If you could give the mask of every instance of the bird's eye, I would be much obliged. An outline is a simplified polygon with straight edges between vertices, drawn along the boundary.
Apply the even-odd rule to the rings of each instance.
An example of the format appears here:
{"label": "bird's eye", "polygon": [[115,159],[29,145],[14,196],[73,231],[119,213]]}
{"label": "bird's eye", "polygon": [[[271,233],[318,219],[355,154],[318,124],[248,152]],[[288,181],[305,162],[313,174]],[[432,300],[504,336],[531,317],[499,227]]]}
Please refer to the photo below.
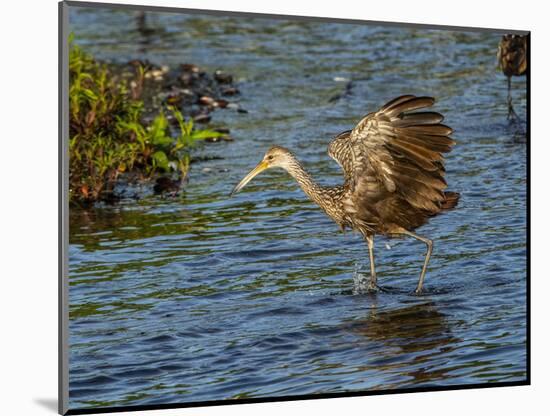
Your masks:
{"label": "bird's eye", "polygon": [[271,156],[270,154],[267,158],[268,160],[272,160],[273,158],[272,154]]}

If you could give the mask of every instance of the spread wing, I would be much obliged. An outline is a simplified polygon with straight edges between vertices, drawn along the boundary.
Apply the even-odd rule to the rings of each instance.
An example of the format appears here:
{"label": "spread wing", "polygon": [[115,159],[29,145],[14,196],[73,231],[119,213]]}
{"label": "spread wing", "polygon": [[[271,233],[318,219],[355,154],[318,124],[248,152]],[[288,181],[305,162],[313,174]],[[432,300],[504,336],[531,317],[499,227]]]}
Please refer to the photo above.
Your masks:
{"label": "spread wing", "polygon": [[455,142],[449,136],[452,130],[441,123],[443,116],[437,112],[414,111],[429,107],[435,102],[432,97],[416,97],[408,94],[390,101],[379,110],[364,117],[352,131],[342,133],[329,144],[329,153],[343,168],[348,185],[351,189],[351,199],[359,203],[376,202],[386,194],[397,195],[404,199],[413,207],[431,212],[438,212],[445,197],[443,191],[447,186],[444,178],[443,153],[450,151]]}

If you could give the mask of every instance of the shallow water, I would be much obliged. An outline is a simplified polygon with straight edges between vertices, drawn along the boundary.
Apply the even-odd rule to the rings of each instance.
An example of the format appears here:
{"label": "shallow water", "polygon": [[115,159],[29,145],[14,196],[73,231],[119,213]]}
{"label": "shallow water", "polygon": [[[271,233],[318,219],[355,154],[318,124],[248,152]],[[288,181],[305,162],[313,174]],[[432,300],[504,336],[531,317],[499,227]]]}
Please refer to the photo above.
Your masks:
{"label": "shallow water", "polygon": [[[496,50],[500,35],[307,22],[191,16],[172,14],[147,16],[154,33],[139,35],[132,12],[73,9],[70,18],[76,41],[101,58],[116,61],[143,58],[169,66],[191,61],[212,71],[219,67],[237,76],[241,104],[249,114],[217,110],[212,122],[229,127],[236,141],[197,148],[195,154],[217,156],[221,159],[193,164],[188,187],[178,198],[149,197],[115,206],[70,211],[70,407],[120,406],[436,386],[525,380],[526,376],[526,161],[525,126],[510,126],[506,119],[506,80],[496,67]],[[341,182],[339,167],[326,155],[326,146],[334,134],[352,127],[364,114],[402,93],[437,96],[436,110],[444,113],[458,143],[447,161],[449,189],[463,194],[458,209],[436,218],[417,232],[436,241],[423,296],[412,295],[422,264],[424,244],[408,239],[375,239],[379,283],[389,291],[367,295],[356,287],[368,270],[368,250],[358,234],[342,234],[282,171],[265,172],[231,200],[227,192],[257,163],[270,144],[281,144],[294,150],[314,176],[326,185]],[[526,83],[524,78],[513,80],[515,109],[525,121]],[[346,80],[353,80],[352,94],[332,102],[330,98],[345,90]]]}

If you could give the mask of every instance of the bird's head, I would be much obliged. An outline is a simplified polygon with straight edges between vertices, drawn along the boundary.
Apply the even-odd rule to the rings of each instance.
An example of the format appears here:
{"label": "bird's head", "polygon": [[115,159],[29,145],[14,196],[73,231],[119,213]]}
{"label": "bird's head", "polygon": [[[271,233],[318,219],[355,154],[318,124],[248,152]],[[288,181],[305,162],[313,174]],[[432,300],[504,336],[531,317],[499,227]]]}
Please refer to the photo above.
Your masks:
{"label": "bird's head", "polygon": [[231,196],[238,192],[249,182],[256,176],[264,170],[275,167],[279,167],[288,170],[295,159],[291,152],[286,148],[279,146],[272,146],[265,154],[261,162],[237,184],[229,196]]}

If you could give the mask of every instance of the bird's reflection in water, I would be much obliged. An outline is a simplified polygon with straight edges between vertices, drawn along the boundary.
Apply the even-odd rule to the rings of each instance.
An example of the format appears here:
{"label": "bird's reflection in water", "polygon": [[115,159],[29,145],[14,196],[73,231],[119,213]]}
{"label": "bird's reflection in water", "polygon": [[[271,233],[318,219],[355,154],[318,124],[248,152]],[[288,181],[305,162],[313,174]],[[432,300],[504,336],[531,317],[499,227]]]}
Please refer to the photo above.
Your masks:
{"label": "bird's reflection in water", "polygon": [[510,125],[511,132],[512,142],[516,144],[519,143],[526,143],[527,139],[526,132],[522,123],[516,121]]}
{"label": "bird's reflection in water", "polygon": [[140,11],[135,14],[136,24],[136,29],[139,36],[137,40],[139,44],[139,49],[137,50],[141,53],[145,53],[152,44],[155,36],[161,35],[164,31],[160,28],[152,26],[150,22],[150,15],[144,11]]}
{"label": "bird's reflection in water", "polygon": [[[376,307],[376,300],[373,300],[370,311],[366,317],[348,323],[348,330],[355,334],[368,339],[369,343],[376,342],[381,343],[381,347],[374,355],[369,354],[368,361],[362,369],[367,370],[388,371],[400,377],[407,376],[410,380],[410,385],[415,385],[421,383],[425,385],[434,379],[440,382],[446,378],[446,372],[451,369],[448,356],[462,341],[453,335],[449,321],[446,316],[438,310],[433,302],[426,302],[391,310],[381,311]],[[401,371],[402,367],[407,370]]]}

